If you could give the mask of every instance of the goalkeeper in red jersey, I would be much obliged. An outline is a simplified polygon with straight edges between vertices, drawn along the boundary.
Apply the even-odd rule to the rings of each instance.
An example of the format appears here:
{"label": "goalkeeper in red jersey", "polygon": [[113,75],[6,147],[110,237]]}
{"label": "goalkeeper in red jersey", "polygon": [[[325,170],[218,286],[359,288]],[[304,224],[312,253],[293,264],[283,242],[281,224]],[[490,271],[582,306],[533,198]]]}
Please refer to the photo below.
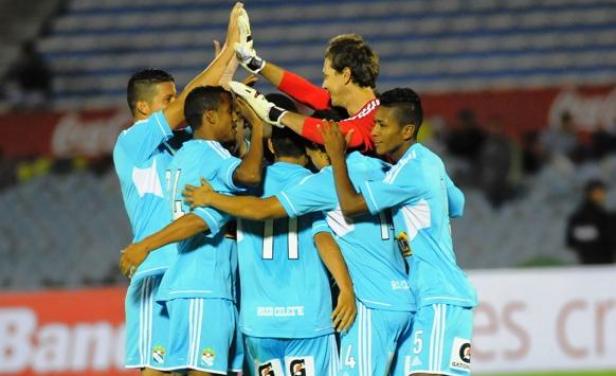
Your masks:
{"label": "goalkeeper in red jersey", "polygon": [[[363,145],[364,150],[372,149],[373,145],[370,134],[373,127],[375,114],[379,104],[375,91],[375,85],[379,70],[379,58],[359,34],[344,34],[335,37],[330,40],[326,50],[323,68],[323,83],[321,88],[299,76],[259,57],[253,47],[251,39],[248,43],[238,43],[235,47],[237,57],[243,67],[254,74],[260,74],[280,90],[300,102],[316,110],[322,110],[334,106],[344,107],[351,116],[339,123],[343,134],[353,130],[348,147],[358,147]],[[246,92],[245,98],[262,119],[276,126],[286,126],[311,141],[322,144],[323,140],[317,126],[323,121],[278,108],[261,97],[255,97]]]}

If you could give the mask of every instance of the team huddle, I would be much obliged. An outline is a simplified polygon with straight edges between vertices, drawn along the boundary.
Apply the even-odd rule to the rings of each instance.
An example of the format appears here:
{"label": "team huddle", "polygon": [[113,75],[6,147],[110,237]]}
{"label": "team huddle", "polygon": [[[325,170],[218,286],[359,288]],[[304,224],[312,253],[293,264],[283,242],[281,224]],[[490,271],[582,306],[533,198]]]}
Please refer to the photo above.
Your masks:
{"label": "team huddle", "polygon": [[[424,116],[419,96],[410,88],[399,88],[376,94],[379,58],[358,34],[345,34],[331,39],[325,52],[322,88],[260,57],[255,50],[247,12],[239,2],[231,10],[226,38],[213,61],[177,95],[172,75],[154,68],[135,73],[128,82],[127,98],[135,123],[119,135],[112,155],[135,240],[122,252],[119,269],[131,279],[126,296],[126,368],[140,368],[143,375],[179,374],[202,375],[246,372],[260,376],[470,375],[473,310],[477,303],[475,290],[456,263],[449,220],[463,215],[464,195],[450,179],[440,158],[416,140]],[[232,80],[238,66],[265,79],[283,93],[264,96],[246,84]],[[296,102],[313,111],[299,111]]]}

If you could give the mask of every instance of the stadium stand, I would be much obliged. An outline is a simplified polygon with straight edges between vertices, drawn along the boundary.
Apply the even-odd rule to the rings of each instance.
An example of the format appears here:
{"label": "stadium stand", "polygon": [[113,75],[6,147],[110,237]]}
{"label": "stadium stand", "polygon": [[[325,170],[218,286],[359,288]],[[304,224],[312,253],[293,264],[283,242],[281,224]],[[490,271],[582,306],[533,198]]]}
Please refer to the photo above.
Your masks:
{"label": "stadium stand", "polygon": [[[357,32],[364,36],[381,56],[382,66],[379,87],[384,89],[397,85],[411,85],[420,91],[434,91],[531,86],[546,86],[574,82],[578,84],[603,82],[612,77],[616,66],[616,9],[611,1],[599,0],[580,1],[568,0],[525,0],[506,2],[483,0],[469,2],[457,0],[436,1],[385,1],[373,2],[357,0],[331,2],[323,1],[267,1],[248,3],[259,52],[264,56],[319,83],[323,48],[330,36],[347,32]],[[145,66],[158,66],[174,73],[182,85],[212,57],[212,40],[222,38],[228,3],[221,0],[144,0],[127,3],[119,0],[81,0],[70,2],[64,15],[53,20],[49,35],[40,41],[39,48],[51,65],[55,74],[54,87],[58,106],[102,106],[120,103],[123,98],[126,76]]]}
{"label": "stadium stand", "polygon": [[[11,262],[0,263],[1,286],[17,286],[21,289],[49,286],[75,286],[107,284],[123,280],[116,267],[119,252],[131,239],[130,229],[124,209],[117,179],[112,170],[98,176],[88,171],[80,171],[62,175],[48,173],[0,192],[0,257]],[[467,204],[464,217],[453,222],[457,256],[462,266],[468,269],[538,265],[560,265],[575,264],[575,255],[564,248],[566,218],[574,209],[586,180],[591,177],[601,177],[611,186],[608,198],[609,206],[616,206],[616,157],[612,156],[601,161],[576,167],[563,160],[547,165],[538,175],[525,179],[527,194],[523,199],[510,201],[499,209],[493,208],[478,188],[465,188]],[[452,165],[457,161],[449,159]],[[53,267],[48,267],[53,259]]]}

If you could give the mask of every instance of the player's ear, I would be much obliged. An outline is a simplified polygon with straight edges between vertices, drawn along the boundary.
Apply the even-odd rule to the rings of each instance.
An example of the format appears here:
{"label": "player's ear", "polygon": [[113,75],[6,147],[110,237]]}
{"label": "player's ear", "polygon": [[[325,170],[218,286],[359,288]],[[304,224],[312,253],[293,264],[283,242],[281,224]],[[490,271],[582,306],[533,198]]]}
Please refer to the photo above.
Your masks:
{"label": "player's ear", "polygon": [[150,114],[150,106],[148,102],[144,100],[139,100],[135,102],[135,107],[138,113],[143,116],[149,116]]}
{"label": "player's ear", "polygon": [[405,125],[402,128],[402,136],[403,140],[408,141],[406,140],[411,140],[415,134],[416,128],[415,124],[410,123]]}
{"label": "player's ear", "polygon": [[214,124],[217,122],[218,118],[218,114],[216,111],[210,110],[206,110],[203,115],[202,122],[202,124],[206,122],[210,124]]}
{"label": "player's ear", "polygon": [[350,67],[345,67],[344,69],[343,67],[342,74],[345,85],[351,83],[351,77],[352,79],[351,71]]}
{"label": "player's ear", "polygon": [[271,138],[268,138],[267,141],[268,150],[273,154],[275,155],[275,152]]}

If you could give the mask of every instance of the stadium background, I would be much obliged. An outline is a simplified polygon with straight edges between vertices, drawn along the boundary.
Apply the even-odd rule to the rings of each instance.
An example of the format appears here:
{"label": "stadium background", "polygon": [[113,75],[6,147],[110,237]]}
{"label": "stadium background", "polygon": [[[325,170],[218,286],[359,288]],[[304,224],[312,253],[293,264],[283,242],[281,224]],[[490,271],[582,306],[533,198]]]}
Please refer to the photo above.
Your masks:
{"label": "stadium background", "polygon": [[[323,49],[330,36],[353,31],[363,35],[381,57],[380,90],[407,85],[421,93],[427,115],[421,140],[443,155],[451,173],[467,195],[466,215],[452,224],[458,259],[478,287],[481,304],[476,314],[473,362],[477,374],[539,374],[616,375],[616,266],[578,266],[575,255],[565,244],[566,219],[579,203],[586,180],[599,177],[608,184],[608,207],[616,209],[616,2],[608,0],[453,0],[415,1],[313,0],[279,1],[246,1],[259,54],[320,84]],[[223,39],[231,1],[202,0],[49,0],[32,2],[4,0],[0,4],[2,98],[0,124],[0,374],[101,375],[120,374],[123,347],[122,308],[125,282],[115,267],[119,250],[130,241],[130,233],[110,155],[116,136],[131,120],[124,100],[126,81],[132,72],[151,65],[174,73],[180,88],[213,58],[212,39]],[[24,83],[23,72],[41,79],[36,84]],[[563,125],[563,114],[568,112],[571,120]],[[30,40],[33,51],[22,52]],[[261,90],[272,91],[271,87],[258,83]]]}

